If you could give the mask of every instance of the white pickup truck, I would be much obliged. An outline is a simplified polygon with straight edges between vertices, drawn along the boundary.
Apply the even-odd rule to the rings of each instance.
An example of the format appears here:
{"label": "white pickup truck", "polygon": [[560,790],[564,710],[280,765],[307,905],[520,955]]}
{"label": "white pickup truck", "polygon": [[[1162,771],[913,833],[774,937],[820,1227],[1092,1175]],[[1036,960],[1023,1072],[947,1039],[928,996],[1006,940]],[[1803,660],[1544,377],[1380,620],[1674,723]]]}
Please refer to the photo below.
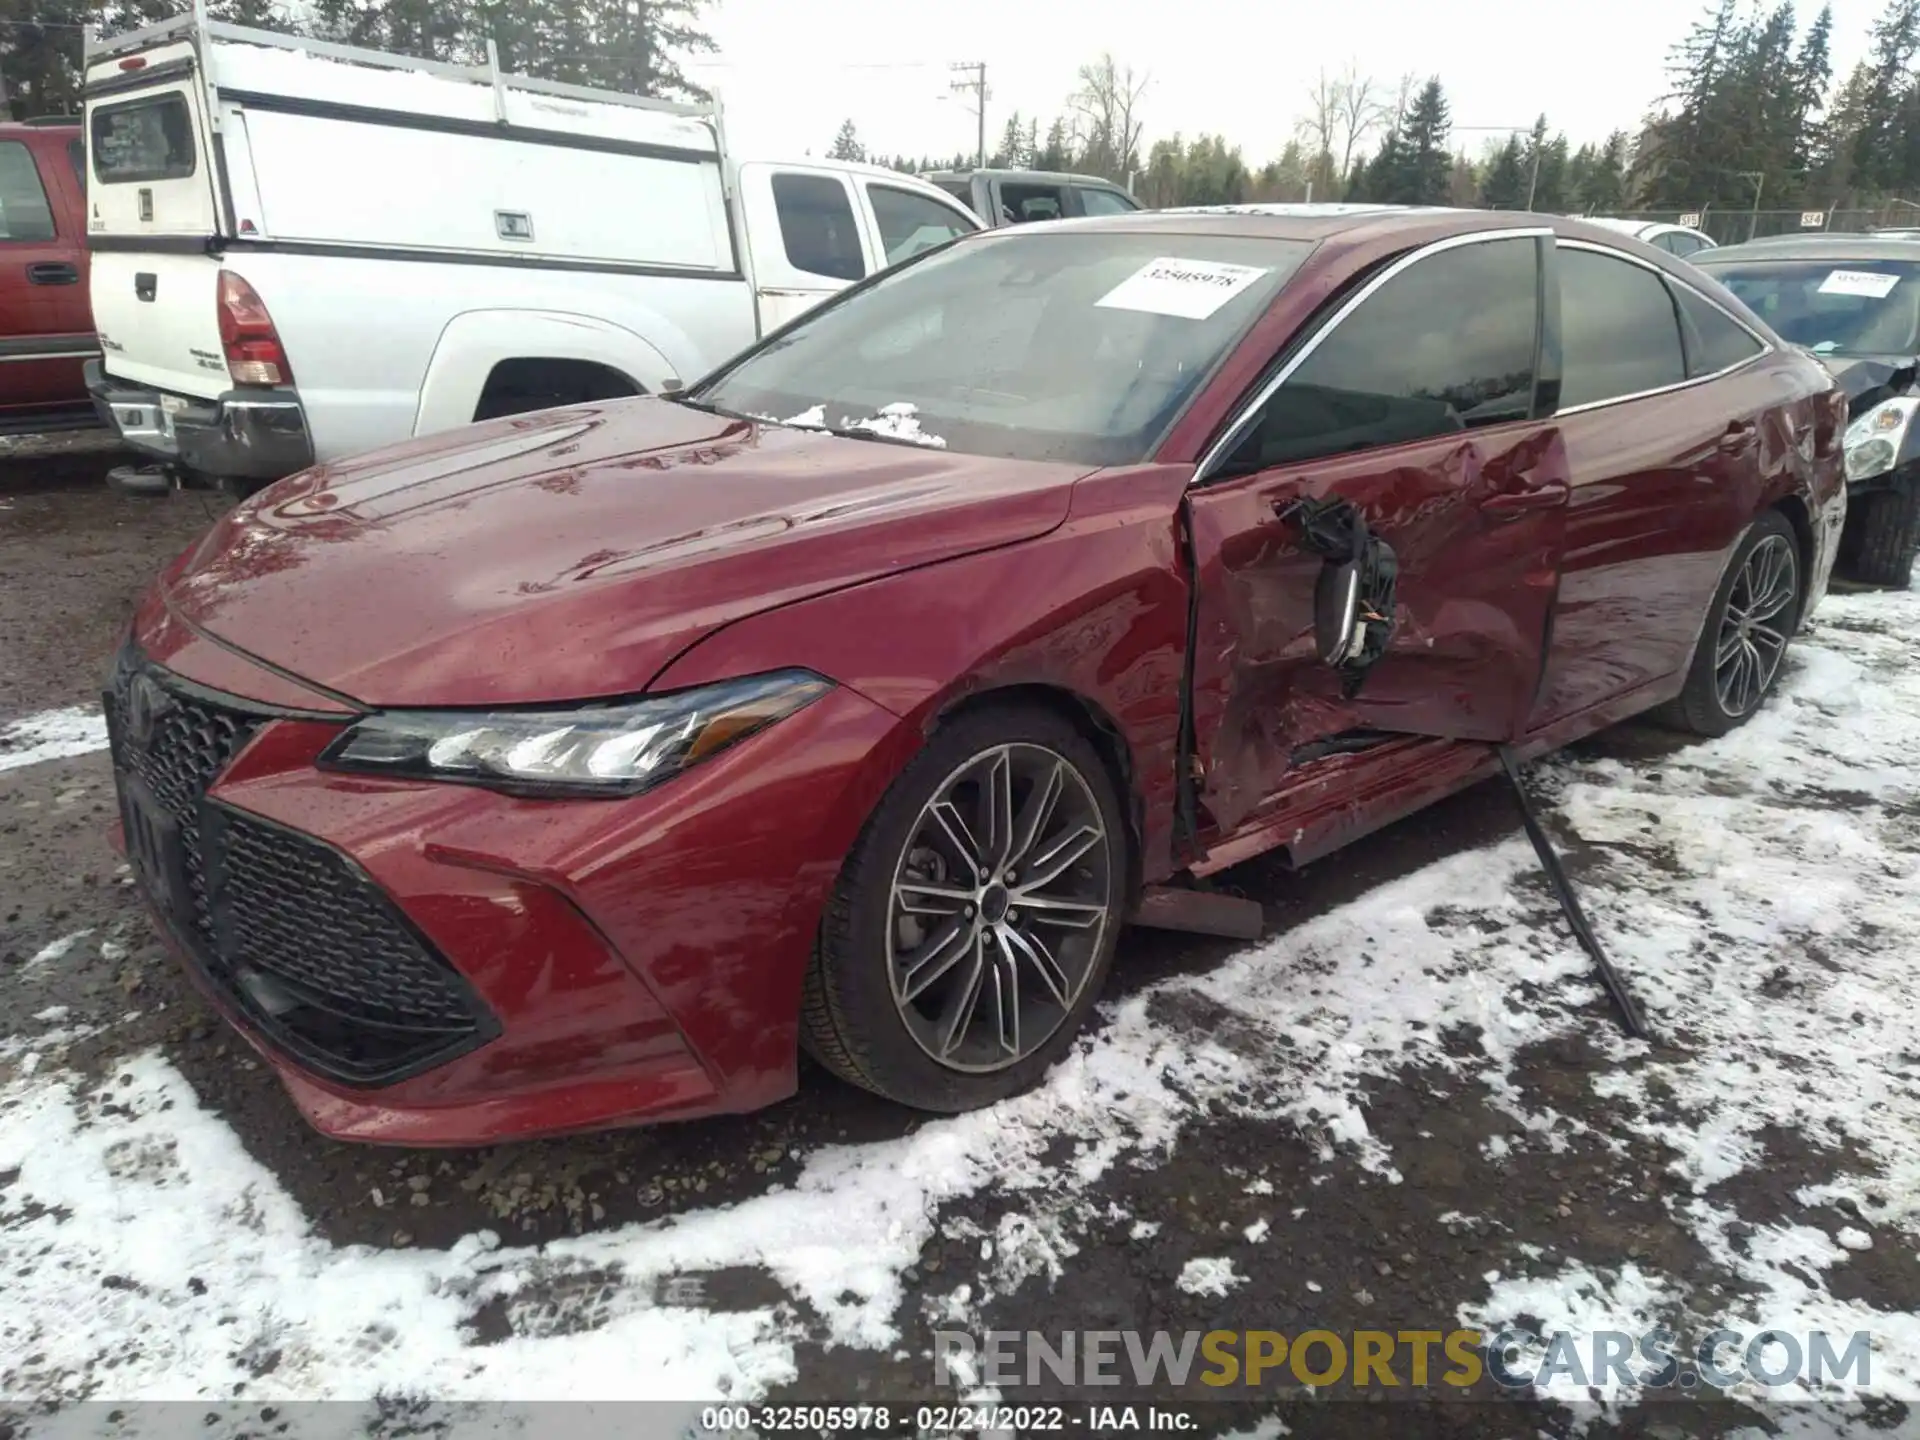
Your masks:
{"label": "white pickup truck", "polygon": [[728,155],[720,111],[366,51],[208,22],[194,15],[89,46],[86,87],[87,206],[92,309],[103,352],[86,376],[97,409],[153,466],[120,478],[130,489],[209,479],[246,491],[312,464],[498,415],[677,387],[849,283],[981,223],[930,183],[877,168],[830,162],[742,163]]}

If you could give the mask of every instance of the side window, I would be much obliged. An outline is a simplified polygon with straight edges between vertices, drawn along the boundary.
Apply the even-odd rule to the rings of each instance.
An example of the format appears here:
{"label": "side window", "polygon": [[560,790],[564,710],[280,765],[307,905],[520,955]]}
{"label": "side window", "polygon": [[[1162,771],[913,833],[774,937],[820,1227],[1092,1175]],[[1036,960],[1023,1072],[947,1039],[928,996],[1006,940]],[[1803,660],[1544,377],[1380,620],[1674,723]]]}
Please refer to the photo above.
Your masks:
{"label": "side window", "polygon": [[1062,187],[1002,182],[999,186],[1002,224],[1015,224],[1058,219],[1066,215],[1066,195]]}
{"label": "side window", "polygon": [[1088,216],[1126,214],[1135,212],[1139,207],[1123,194],[1109,189],[1086,187],[1074,187],[1084,214]]}
{"label": "side window", "polygon": [[1676,256],[1685,257],[1695,254],[1707,247],[1707,242],[1698,236],[1681,234],[1676,234],[1670,237],[1672,242],[1670,249]]}
{"label": "side window", "polygon": [[855,281],[865,276],[865,266],[853,209],[846,186],[838,179],[826,176],[788,173],[773,175],[771,185],[787,260],[799,271],[843,281]]}
{"label": "side window", "polygon": [[22,142],[0,142],[0,241],[44,242],[56,237],[52,212],[32,155]]}
{"label": "side window", "polygon": [[1743,363],[1762,352],[1761,342],[1716,306],[1687,286],[1676,285],[1672,287],[1678,299],[1686,337],[1687,367],[1690,377],[1710,375]]}
{"label": "side window", "polygon": [[80,192],[84,195],[86,184],[86,159],[84,143],[78,139],[69,142],[67,152]]}
{"label": "side window", "polygon": [[972,232],[976,227],[952,208],[920,194],[887,185],[869,183],[865,188],[878,225],[887,264],[893,264],[960,235]]}
{"label": "side window", "polygon": [[1273,396],[1227,468],[1239,473],[1328,455],[1405,442],[1528,417],[1532,409],[1538,322],[1538,245],[1531,237],[1469,243],[1422,259],[1388,281],[1322,339]]}
{"label": "side window", "polygon": [[972,204],[971,182],[967,180],[939,179],[932,182],[943,191],[970,208]]}
{"label": "side window", "polygon": [[1671,254],[1678,255],[1684,253],[1680,247],[1681,236],[1673,232],[1665,232],[1653,237],[1649,242],[1654,247]]}
{"label": "side window", "polygon": [[1627,396],[1679,383],[1686,378],[1675,306],[1665,282],[1651,270],[1623,259],[1587,250],[1561,248],[1557,256],[1561,297],[1562,384],[1561,409]]}

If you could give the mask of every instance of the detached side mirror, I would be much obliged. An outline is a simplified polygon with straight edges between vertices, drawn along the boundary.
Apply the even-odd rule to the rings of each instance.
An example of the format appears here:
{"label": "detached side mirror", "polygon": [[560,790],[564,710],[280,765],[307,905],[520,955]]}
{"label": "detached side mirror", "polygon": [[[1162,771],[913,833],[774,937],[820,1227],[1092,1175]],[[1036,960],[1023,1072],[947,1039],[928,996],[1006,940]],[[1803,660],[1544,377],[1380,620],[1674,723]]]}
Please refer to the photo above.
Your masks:
{"label": "detached side mirror", "polygon": [[1303,499],[1275,504],[1277,515],[1300,526],[1303,548],[1324,558],[1315,586],[1314,629],[1318,658],[1341,674],[1344,693],[1350,698],[1357,692],[1368,670],[1384,656],[1393,635],[1398,561],[1390,544],[1369,530],[1358,510],[1342,498],[1321,500]]}
{"label": "detached side mirror", "polygon": [[1360,625],[1361,582],[1360,567],[1352,561],[1324,564],[1315,586],[1315,637],[1319,658],[1329,666],[1342,667],[1357,649],[1365,633]]}

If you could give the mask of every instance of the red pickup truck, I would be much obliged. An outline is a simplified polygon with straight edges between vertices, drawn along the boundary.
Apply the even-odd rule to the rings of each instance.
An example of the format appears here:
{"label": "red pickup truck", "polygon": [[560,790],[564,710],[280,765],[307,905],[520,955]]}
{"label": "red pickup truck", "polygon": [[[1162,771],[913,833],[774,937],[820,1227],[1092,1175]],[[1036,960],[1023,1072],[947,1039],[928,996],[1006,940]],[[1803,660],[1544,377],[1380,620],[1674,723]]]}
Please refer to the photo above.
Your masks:
{"label": "red pickup truck", "polygon": [[82,363],[100,352],[88,304],[85,210],[85,150],[78,120],[0,123],[0,434],[89,427],[98,421],[82,379]]}

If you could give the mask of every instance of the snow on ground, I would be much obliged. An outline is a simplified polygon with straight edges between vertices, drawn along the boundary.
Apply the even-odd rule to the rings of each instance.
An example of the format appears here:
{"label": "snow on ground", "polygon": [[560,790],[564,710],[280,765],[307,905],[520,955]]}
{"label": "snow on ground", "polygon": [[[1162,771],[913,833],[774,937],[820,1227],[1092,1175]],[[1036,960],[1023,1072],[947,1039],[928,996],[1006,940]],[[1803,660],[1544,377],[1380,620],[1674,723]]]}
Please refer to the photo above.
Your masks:
{"label": "snow on ground", "polygon": [[106,722],[97,705],[48,711],[10,722],[0,728],[0,771],[91,752],[107,747]]}
{"label": "snow on ground", "polygon": [[[1581,951],[1517,884],[1535,865],[1523,838],[1447,858],[1195,975],[1126,996],[1038,1092],[881,1143],[816,1149],[795,1182],[740,1203],[528,1249],[477,1233],[444,1253],[334,1247],[158,1054],[133,1055],[99,1086],[46,1066],[0,1090],[0,1249],[0,1396],[362,1398],[379,1391],[477,1398],[752,1397],[789,1378],[809,1311],[838,1345],[896,1347],[910,1269],[947,1203],[998,1188],[1020,1212],[980,1239],[986,1280],[940,1298],[945,1322],[965,1325],[992,1294],[1050,1282],[1070,1260],[1113,1167],[1154,1162],[1209,1110],[1291,1122],[1319,1148],[1397,1182],[1394,1150],[1370,1125],[1363,1087],[1418,1065],[1485,1086],[1521,1126],[1550,1139],[1582,1133],[1579,1115],[1529,1109],[1514,1064],[1524,1046],[1576,1036],[1608,1057],[1590,1082],[1687,1182],[1674,1213],[1739,1293],[1695,1293],[1694,1276],[1572,1265],[1544,1276],[1489,1217],[1448,1216],[1488,1235],[1489,1289],[1459,1319],[1492,1330],[1526,1316],[1583,1333],[1690,1321],[1875,1333],[1874,1391],[1920,1399],[1920,1319],[1830,1294],[1822,1272],[1865,1246],[1911,1252],[1920,1221],[1920,1008],[1908,1002],[1920,943],[1920,668],[1909,659],[1920,595],[1829,597],[1773,703],[1740,733],[1654,759],[1558,759],[1534,777],[1551,813],[1601,857],[1581,886],[1590,915],[1645,1007],[1657,1044],[1628,1041],[1595,1023],[1596,989]],[[1723,1183],[1764,1162],[1767,1126],[1846,1158],[1807,1201],[1842,1205],[1855,1221],[1831,1234],[1806,1225],[1734,1225]],[[473,1318],[572,1275],[594,1281],[591,1312],[545,1332],[532,1321],[481,1349]],[[747,1313],[701,1310],[668,1282],[732,1266],[765,1269],[792,1299]],[[1203,1260],[1182,1283],[1225,1291],[1238,1277]]]}

